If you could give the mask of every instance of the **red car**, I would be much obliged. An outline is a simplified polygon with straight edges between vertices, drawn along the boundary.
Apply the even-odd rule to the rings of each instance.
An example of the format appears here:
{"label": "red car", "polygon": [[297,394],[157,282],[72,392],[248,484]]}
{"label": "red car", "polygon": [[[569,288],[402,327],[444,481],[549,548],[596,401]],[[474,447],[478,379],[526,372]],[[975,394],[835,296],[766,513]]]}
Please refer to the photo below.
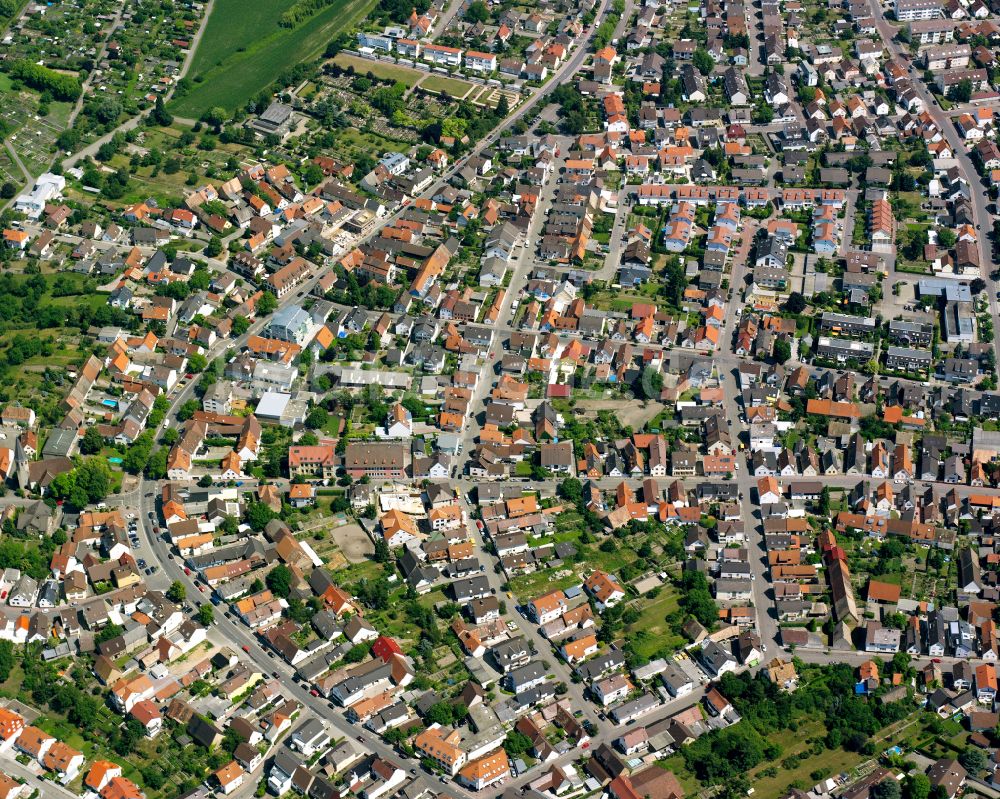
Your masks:
{"label": "red car", "polygon": [[184,571],[185,575],[190,576],[191,572],[190,568],[186,567],[184,567]]}
{"label": "red car", "polygon": [[242,646],[243,651],[249,654],[250,650],[247,644]]}
{"label": "red car", "polygon": [[205,588],[204,585],[200,585],[199,583],[198,588],[198,589],[200,592],[204,592]]}
{"label": "red car", "polygon": [[318,697],[319,695],[318,691],[315,689],[311,689],[309,693],[310,693],[310,695],[314,697]]}
{"label": "red car", "polygon": [[937,663],[939,664],[943,661],[939,658],[933,658],[932,661],[933,663]]}

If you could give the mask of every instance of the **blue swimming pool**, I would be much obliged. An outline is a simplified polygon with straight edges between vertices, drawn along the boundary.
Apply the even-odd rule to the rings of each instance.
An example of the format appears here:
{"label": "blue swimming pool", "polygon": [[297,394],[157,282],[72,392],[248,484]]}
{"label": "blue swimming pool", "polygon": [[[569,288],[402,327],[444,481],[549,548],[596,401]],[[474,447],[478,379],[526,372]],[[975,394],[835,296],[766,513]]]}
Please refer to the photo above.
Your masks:
{"label": "blue swimming pool", "polygon": [[116,400],[110,399],[104,399],[101,401],[103,405],[113,408],[117,408],[118,404]]}
{"label": "blue swimming pool", "polygon": [[111,457],[107,459],[110,463],[115,464],[117,465],[122,463],[123,462],[122,458],[115,457]]}

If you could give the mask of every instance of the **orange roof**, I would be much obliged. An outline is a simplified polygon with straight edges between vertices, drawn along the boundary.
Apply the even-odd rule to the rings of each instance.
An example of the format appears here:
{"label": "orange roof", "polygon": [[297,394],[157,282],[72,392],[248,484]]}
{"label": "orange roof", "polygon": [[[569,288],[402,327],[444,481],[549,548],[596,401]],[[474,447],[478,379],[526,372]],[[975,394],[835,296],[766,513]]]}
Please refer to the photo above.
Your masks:
{"label": "orange roof", "polygon": [[425,753],[438,762],[453,764],[465,756],[464,751],[457,745],[462,738],[455,730],[445,736],[445,730],[439,726],[422,731],[414,740],[414,748],[419,752]]}
{"label": "orange roof", "polygon": [[224,456],[221,463],[221,467],[223,472],[231,470],[237,473],[241,473],[241,460],[239,454],[234,451],[231,451]]}
{"label": "orange roof", "polygon": [[116,776],[110,781],[101,792],[102,799],[142,799],[142,794],[139,788],[132,782],[126,778],[121,776]]}
{"label": "orange roof", "polygon": [[599,601],[604,603],[613,598],[615,594],[619,594],[624,595],[624,590],[610,575],[603,571],[599,570],[595,570],[585,581],[585,585],[588,591]]}
{"label": "orange roof", "polygon": [[216,771],[214,775],[221,785],[224,787],[243,777],[244,771],[242,767],[235,760]]}
{"label": "orange roof", "polygon": [[460,777],[470,783],[489,783],[509,773],[510,769],[509,762],[505,750],[501,748],[495,752],[468,764],[459,771]]}
{"label": "orange roof", "polygon": [[325,349],[329,347],[334,340],[334,335],[326,325],[321,326],[314,339],[317,343]]}
{"label": "orange roof", "polygon": [[868,593],[867,595],[869,600],[894,603],[899,601],[900,596],[901,586],[870,579],[868,586]]}
{"label": "orange roof", "polygon": [[5,229],[3,232],[3,238],[9,242],[19,244],[27,241],[29,237],[26,232],[19,230],[15,230]]}
{"label": "orange roof", "polygon": [[997,679],[995,667],[992,664],[984,663],[976,667],[975,676],[977,690],[987,688],[996,691],[997,687]]}
{"label": "orange roof", "polygon": [[860,418],[860,410],[855,403],[847,402],[836,402],[826,399],[808,399],[806,413],[813,414],[846,418]]}

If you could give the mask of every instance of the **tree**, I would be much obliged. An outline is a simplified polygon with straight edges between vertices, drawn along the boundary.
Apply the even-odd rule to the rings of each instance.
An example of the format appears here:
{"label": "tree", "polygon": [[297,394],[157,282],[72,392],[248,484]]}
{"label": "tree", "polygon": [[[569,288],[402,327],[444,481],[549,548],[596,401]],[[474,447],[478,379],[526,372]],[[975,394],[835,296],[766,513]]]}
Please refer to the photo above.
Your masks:
{"label": "tree", "polygon": [[189,357],[188,364],[188,369],[193,373],[200,373],[204,371],[207,366],[207,360],[206,356],[200,353],[194,353]]}
{"label": "tree", "polygon": [[465,13],[465,19],[472,23],[484,23],[490,18],[489,10],[486,4],[481,0],[475,0],[469,6]]}
{"label": "tree", "polygon": [[360,663],[369,655],[370,647],[364,644],[359,644],[350,649],[343,658],[346,663]]}
{"label": "tree", "polygon": [[181,405],[176,414],[178,421],[186,421],[193,417],[194,413],[200,410],[200,402],[196,399],[191,399],[186,401]]}
{"label": "tree", "polygon": [[705,49],[701,48],[697,48],[694,53],[692,59],[693,66],[703,75],[708,76],[713,70],[715,65],[715,61]]}
{"label": "tree", "polygon": [[771,105],[764,103],[755,107],[753,113],[753,121],[757,124],[770,124],[774,118],[774,110]]}
{"label": "tree", "polygon": [[649,400],[659,399],[663,386],[663,373],[657,368],[650,366],[643,370],[634,388],[636,396]]}
{"label": "tree", "polygon": [[[977,277],[972,280],[970,284],[970,289],[973,294],[980,294],[986,289],[986,282],[981,278]],[[945,229],[939,230],[939,234],[945,232]]]}
{"label": "tree", "polygon": [[198,481],[199,487],[205,488],[211,486],[213,481],[211,476],[206,474],[201,477]]}
{"label": "tree", "polygon": [[870,790],[871,799],[901,799],[901,788],[896,779],[891,776],[874,785]]}
{"label": "tree", "polygon": [[87,455],[94,455],[100,452],[103,447],[104,443],[103,437],[96,426],[88,427],[80,443],[80,453]]}
{"label": "tree", "polygon": [[955,232],[946,228],[941,228],[937,230],[938,244],[942,247],[948,249],[954,246],[957,240],[957,236]]}
{"label": "tree", "polygon": [[807,304],[803,295],[798,292],[791,292],[785,303],[785,309],[789,312],[795,314],[799,314],[805,311]]}
{"label": "tree", "polygon": [[773,351],[773,357],[776,363],[781,364],[785,363],[791,359],[791,346],[789,342],[783,339],[779,339],[774,342]]}
{"label": "tree", "polygon": [[12,199],[17,193],[17,185],[10,181],[5,181],[0,188],[0,198],[5,199]]}
{"label": "tree", "polygon": [[391,559],[391,551],[384,537],[378,537],[375,542],[373,559],[378,563],[388,563]]}
{"label": "tree", "polygon": [[560,497],[576,505],[582,501],[582,484],[577,478],[566,478],[557,486],[557,492]]}
{"label": "tree", "polygon": [[166,595],[168,599],[175,603],[182,603],[186,597],[186,588],[183,583],[178,580],[174,580],[171,584],[167,591]]}
{"label": "tree", "polygon": [[206,257],[215,258],[221,254],[223,249],[222,241],[219,236],[213,235],[203,252]]}
{"label": "tree", "polygon": [[15,657],[13,642],[6,640],[0,640],[0,683],[6,682],[16,662]]}
{"label": "tree", "polygon": [[314,406],[309,412],[305,421],[306,426],[311,429],[321,429],[328,423],[329,415],[325,408],[318,406]]}
{"label": "tree", "polygon": [[952,86],[949,90],[947,95],[949,99],[957,103],[966,103],[970,102],[972,93],[972,82],[968,79],[963,79],[957,84]]}
{"label": "tree", "polygon": [[150,114],[151,121],[157,126],[166,127],[170,126],[173,122],[173,117],[165,109],[162,96],[157,96],[153,110]]}
{"label": "tree", "polygon": [[[981,749],[970,747],[963,750],[958,756],[959,763],[972,775],[978,775],[986,766],[986,758]],[[896,799],[892,797],[885,798],[879,797],[876,799]]]}
{"label": "tree", "polygon": [[830,491],[829,486],[823,486],[817,508],[818,512],[820,516],[829,516],[830,510]]}
{"label": "tree", "polygon": [[214,623],[214,613],[212,605],[208,603],[200,605],[197,616],[199,623],[206,627]]}
{"label": "tree", "polygon": [[528,737],[521,733],[516,731],[512,731],[507,734],[503,744],[503,747],[508,756],[515,759],[520,757],[530,750],[532,746],[532,742]]}
{"label": "tree", "polygon": [[274,294],[267,291],[265,291],[258,300],[256,309],[259,316],[265,316],[274,312],[279,304]]}
{"label": "tree", "polygon": [[430,707],[426,715],[426,721],[439,724],[443,726],[451,726],[454,722],[454,715],[452,703],[445,701],[440,701]]}
{"label": "tree", "polygon": [[718,620],[718,609],[710,591],[706,576],[700,572],[692,571],[685,571],[680,582],[684,590],[680,602],[681,608],[686,612],[695,617],[705,628],[712,628]]}
{"label": "tree", "polygon": [[905,799],[928,799],[931,787],[929,779],[926,775],[918,771],[914,771],[909,774],[904,782],[904,791]]}
{"label": "tree", "polygon": [[235,336],[241,336],[246,333],[250,325],[249,321],[245,316],[237,315],[233,318],[232,327],[232,331]]}
{"label": "tree", "polygon": [[258,532],[262,531],[266,526],[276,515],[267,505],[254,501],[248,503],[246,507],[245,518],[250,527]]}
{"label": "tree", "polygon": [[225,108],[217,106],[209,109],[202,116],[202,121],[215,127],[218,127],[225,123],[228,116]]}
{"label": "tree", "polygon": [[284,564],[277,564],[268,574],[265,580],[267,586],[272,592],[276,596],[280,598],[286,598],[290,595],[292,586],[293,575],[289,567]]}

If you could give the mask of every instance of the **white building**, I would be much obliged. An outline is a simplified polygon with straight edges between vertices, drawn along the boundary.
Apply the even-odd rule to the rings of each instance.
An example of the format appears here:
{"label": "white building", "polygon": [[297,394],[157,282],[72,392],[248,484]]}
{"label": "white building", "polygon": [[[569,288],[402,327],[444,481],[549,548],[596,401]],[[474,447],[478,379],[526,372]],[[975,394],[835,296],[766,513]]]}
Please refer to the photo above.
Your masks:
{"label": "white building", "polygon": [[64,177],[46,172],[39,177],[31,190],[20,195],[15,201],[15,210],[33,219],[37,219],[43,211],[45,205],[61,195],[65,188],[66,182]]}

